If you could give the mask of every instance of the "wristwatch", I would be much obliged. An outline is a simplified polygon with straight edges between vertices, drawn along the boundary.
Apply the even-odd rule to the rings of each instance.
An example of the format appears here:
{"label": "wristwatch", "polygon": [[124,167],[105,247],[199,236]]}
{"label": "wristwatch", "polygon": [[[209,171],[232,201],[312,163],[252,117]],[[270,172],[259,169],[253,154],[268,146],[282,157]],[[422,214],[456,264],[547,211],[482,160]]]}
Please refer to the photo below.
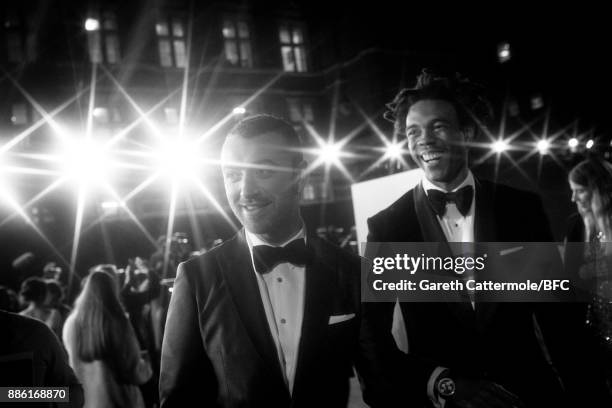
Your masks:
{"label": "wristwatch", "polygon": [[436,382],[435,387],[436,391],[440,397],[445,398],[445,399],[453,396],[456,390],[456,386],[454,380],[446,375],[442,375],[444,376],[439,377]]}

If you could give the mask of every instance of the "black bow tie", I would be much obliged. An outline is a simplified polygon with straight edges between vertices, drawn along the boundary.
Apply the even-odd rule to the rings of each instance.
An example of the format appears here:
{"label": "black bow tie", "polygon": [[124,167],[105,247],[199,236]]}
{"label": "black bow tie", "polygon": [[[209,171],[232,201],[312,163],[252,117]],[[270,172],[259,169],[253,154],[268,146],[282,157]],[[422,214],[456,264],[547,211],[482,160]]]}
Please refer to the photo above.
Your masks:
{"label": "black bow tie", "polygon": [[449,193],[434,189],[427,190],[427,196],[435,212],[440,216],[444,216],[446,209],[446,203],[450,202],[455,204],[462,215],[466,216],[471,206],[473,197],[473,186],[466,186],[456,191]]}
{"label": "black bow tie", "polygon": [[258,245],[253,247],[253,255],[255,270],[262,275],[269,272],[278,264],[287,262],[296,265],[305,266],[310,260],[312,255],[310,251],[306,246],[304,240],[300,238],[292,241],[284,247],[274,247],[266,245]]}

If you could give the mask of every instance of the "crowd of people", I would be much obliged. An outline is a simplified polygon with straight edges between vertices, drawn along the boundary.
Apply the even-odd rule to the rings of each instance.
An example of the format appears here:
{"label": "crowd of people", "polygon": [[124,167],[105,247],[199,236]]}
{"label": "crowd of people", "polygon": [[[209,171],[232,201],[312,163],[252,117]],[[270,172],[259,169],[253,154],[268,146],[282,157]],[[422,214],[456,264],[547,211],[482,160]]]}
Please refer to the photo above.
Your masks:
{"label": "crowd of people", "polygon": [[[0,324],[7,329],[0,338],[0,361],[3,385],[69,386],[73,406],[104,407],[177,407],[197,405],[232,407],[347,407],[353,367],[360,378],[364,402],[373,407],[485,407],[609,406],[612,364],[612,245],[605,244],[612,241],[612,163],[592,156],[572,169],[567,178],[578,213],[567,225],[565,268],[587,287],[587,302],[544,306],[530,303],[486,304],[473,297],[454,303],[398,303],[408,342],[407,350],[400,349],[392,335],[397,309],[392,302],[362,303],[360,273],[363,260],[356,253],[354,229],[345,232],[333,227],[310,230],[300,214],[301,171],[306,168],[300,138],[288,122],[270,115],[256,115],[239,121],[226,136],[221,159],[225,189],[231,209],[244,227],[233,237],[196,253],[187,250],[188,237],[181,233],[159,239],[159,249],[146,261],[136,256],[123,269],[111,264],[94,265],[80,282],[75,301],[63,294],[75,284],[53,263],[20,282],[19,291],[0,287]],[[369,242],[553,242],[553,238],[539,196],[475,177],[468,165],[468,147],[478,131],[473,115],[487,116],[486,105],[466,79],[437,77],[424,71],[414,88],[402,90],[389,106],[388,117],[406,138],[412,159],[423,171],[423,180],[386,209],[368,219]],[[32,353],[36,372],[26,385],[18,374],[23,351]]]}
{"label": "crowd of people", "polygon": [[[164,323],[172,278],[178,264],[209,249],[203,248],[196,252],[189,251],[189,242],[184,233],[174,233],[169,242],[168,265],[165,269],[163,263],[166,236],[160,237],[158,250],[147,259],[135,257],[123,268],[113,264],[100,264],[92,266],[82,278],[74,276],[70,279],[63,270],[53,262],[48,263],[38,271],[30,267],[23,269],[23,265],[33,263],[34,255],[30,253],[21,256],[15,261],[16,270],[25,269],[34,276],[25,277],[15,288],[0,285],[0,310],[20,315],[42,322],[62,345],[62,351],[57,358],[63,359],[67,354],[69,364],[82,388],[87,407],[158,407],[157,381],[159,374],[159,362]],[[10,379],[2,385],[49,385],[57,383],[46,381],[34,384],[12,384]],[[8,347],[0,349],[0,355],[10,354],[15,349]],[[72,300],[65,296],[66,292],[75,292]],[[71,291],[71,286],[80,287],[75,291]],[[211,247],[219,241],[210,241]]]}

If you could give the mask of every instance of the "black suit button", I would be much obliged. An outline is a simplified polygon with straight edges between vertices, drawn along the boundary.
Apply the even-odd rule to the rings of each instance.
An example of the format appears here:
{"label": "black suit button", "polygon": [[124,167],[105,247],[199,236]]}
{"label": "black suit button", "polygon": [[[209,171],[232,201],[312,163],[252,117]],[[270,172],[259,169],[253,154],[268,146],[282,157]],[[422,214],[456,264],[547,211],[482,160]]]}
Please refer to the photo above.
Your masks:
{"label": "black suit button", "polygon": [[282,318],[283,319],[280,319],[281,324],[285,324],[286,323],[286,319]]}

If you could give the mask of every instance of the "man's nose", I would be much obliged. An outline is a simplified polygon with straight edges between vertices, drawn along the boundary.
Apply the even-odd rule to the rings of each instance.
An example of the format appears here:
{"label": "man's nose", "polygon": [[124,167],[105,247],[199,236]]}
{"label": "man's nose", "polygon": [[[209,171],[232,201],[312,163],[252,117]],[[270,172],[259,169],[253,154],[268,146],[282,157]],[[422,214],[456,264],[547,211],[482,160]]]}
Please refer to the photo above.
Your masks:
{"label": "man's nose", "polygon": [[571,201],[575,203],[577,201],[576,192],[572,192],[571,197]]}
{"label": "man's nose", "polygon": [[424,128],[418,137],[417,142],[418,145],[430,145],[436,143],[437,140],[432,129]]}
{"label": "man's nose", "polygon": [[247,170],[242,178],[240,186],[240,194],[241,198],[250,199],[258,193],[259,189],[257,182],[254,176],[251,171]]}

